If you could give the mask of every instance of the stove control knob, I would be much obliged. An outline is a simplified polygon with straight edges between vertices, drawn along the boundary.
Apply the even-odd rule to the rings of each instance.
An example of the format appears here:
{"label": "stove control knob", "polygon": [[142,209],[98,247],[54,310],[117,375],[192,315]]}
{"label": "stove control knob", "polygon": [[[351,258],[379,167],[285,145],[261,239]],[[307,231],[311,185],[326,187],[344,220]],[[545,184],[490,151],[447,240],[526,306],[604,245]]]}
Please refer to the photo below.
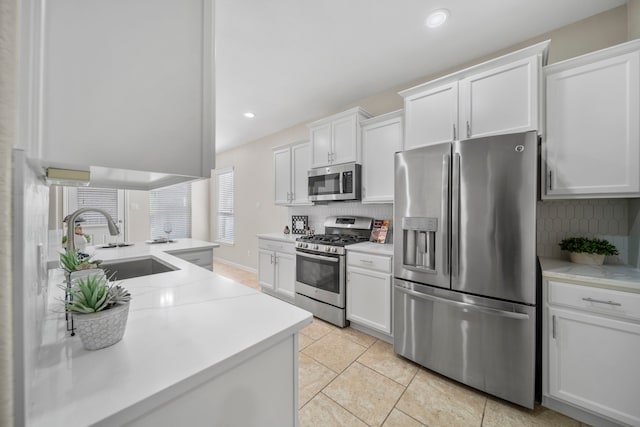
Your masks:
{"label": "stove control knob", "polygon": [[336,253],[337,252],[337,248],[333,247],[332,249],[331,247],[331,252]]}
{"label": "stove control knob", "polygon": [[313,244],[313,249],[316,249],[316,251],[319,247],[316,243],[314,246]]}
{"label": "stove control knob", "polygon": [[325,252],[329,252],[331,248],[327,247],[324,248]]}

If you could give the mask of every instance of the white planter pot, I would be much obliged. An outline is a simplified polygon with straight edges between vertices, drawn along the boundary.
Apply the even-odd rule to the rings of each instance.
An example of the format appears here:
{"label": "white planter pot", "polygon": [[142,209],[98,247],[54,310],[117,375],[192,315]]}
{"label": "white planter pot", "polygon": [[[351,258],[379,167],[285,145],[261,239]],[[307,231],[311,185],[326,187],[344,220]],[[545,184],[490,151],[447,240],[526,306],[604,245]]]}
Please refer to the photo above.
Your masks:
{"label": "white planter pot", "polygon": [[76,332],[81,338],[84,348],[88,350],[96,350],[110,346],[121,340],[125,331],[129,309],[129,303],[125,303],[117,306],[113,308],[95,313],[82,314],[78,313],[73,313],[73,324]]}
{"label": "white planter pot", "polygon": [[602,265],[605,259],[605,255],[592,254],[586,253],[579,253],[571,252],[569,254],[571,262],[580,264],[593,265]]}

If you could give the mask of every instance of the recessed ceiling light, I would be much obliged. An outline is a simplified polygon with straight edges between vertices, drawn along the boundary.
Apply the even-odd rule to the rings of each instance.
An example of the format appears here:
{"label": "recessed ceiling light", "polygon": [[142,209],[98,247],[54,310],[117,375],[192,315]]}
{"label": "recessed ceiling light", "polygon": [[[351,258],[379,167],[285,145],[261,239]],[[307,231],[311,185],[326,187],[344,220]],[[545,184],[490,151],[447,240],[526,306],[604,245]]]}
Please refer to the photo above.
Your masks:
{"label": "recessed ceiling light", "polygon": [[425,21],[425,25],[431,28],[435,28],[441,26],[447,19],[449,15],[449,11],[446,9],[439,9],[430,13]]}
{"label": "recessed ceiling light", "polygon": [[245,112],[244,115],[246,118],[253,118],[255,117],[255,113],[251,112]]}

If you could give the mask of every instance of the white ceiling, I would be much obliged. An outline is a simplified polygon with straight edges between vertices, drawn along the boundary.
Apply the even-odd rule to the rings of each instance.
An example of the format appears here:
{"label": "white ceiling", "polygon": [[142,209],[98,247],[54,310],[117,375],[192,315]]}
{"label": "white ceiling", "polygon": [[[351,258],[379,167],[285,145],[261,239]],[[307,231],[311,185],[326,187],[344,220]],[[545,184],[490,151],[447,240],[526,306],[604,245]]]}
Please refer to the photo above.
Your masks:
{"label": "white ceiling", "polygon": [[[260,138],[292,126],[336,112],[345,105],[425,76],[431,75],[571,23],[624,4],[625,0],[216,0],[216,151],[220,152]],[[446,24],[438,29],[429,29],[423,25],[428,12],[444,7],[452,13]],[[242,114],[252,110],[257,116],[247,120]]]}

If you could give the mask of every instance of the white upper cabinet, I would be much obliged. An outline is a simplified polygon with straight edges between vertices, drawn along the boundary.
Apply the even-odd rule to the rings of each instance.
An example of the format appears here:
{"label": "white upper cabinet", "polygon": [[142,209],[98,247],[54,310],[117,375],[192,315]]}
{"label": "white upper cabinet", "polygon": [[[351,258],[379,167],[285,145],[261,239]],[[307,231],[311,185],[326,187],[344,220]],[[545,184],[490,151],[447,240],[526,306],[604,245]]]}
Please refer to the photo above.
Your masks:
{"label": "white upper cabinet", "polygon": [[451,142],[457,138],[458,106],[458,81],[450,83],[407,96],[405,100],[405,133],[404,149],[408,150],[422,146]]}
{"label": "white upper cabinet", "polygon": [[371,114],[359,107],[357,107],[309,124],[311,143],[312,167],[318,167],[351,162],[361,162],[361,143],[360,122],[371,117]]}
{"label": "white upper cabinet", "polygon": [[543,199],[558,198],[640,197],[640,41],[636,40],[545,67],[546,85],[546,137],[544,143],[545,163],[546,169],[543,175]]}
{"label": "white upper cabinet", "polygon": [[275,149],[273,152],[274,186],[274,204],[289,204],[291,200],[290,196],[291,190],[291,149],[288,147],[281,149]]}
{"label": "white upper cabinet", "polygon": [[194,0],[159,2],[148,0],[129,2],[124,0],[81,2],[70,0],[58,0],[44,4],[32,0],[28,2],[36,14],[34,19],[24,18],[31,41],[23,45],[25,76],[30,76],[30,81],[21,83],[26,90],[22,109],[29,112],[21,124],[21,133],[31,148],[30,157],[40,159],[43,165],[87,170],[91,166],[209,178],[213,163],[214,118],[213,55],[214,38],[212,1]]}
{"label": "white upper cabinet", "polygon": [[308,171],[310,168],[310,143],[307,142],[274,149],[273,154],[274,180],[274,203],[282,205],[311,204],[308,198]]}
{"label": "white upper cabinet", "polygon": [[460,117],[460,128],[462,132],[460,139],[464,139],[537,130],[539,122],[538,118],[539,80],[542,64],[542,59],[540,55],[536,55],[468,77],[460,81],[461,100]]}
{"label": "white upper cabinet", "polygon": [[483,63],[424,84],[399,92],[404,99],[405,117],[405,127],[404,150],[418,147],[485,136],[540,130],[539,109],[541,69],[546,60],[549,40]]}
{"label": "white upper cabinet", "polygon": [[403,130],[402,109],[394,112],[375,117],[362,122],[362,203],[392,203],[394,195],[394,153],[402,150]]}

